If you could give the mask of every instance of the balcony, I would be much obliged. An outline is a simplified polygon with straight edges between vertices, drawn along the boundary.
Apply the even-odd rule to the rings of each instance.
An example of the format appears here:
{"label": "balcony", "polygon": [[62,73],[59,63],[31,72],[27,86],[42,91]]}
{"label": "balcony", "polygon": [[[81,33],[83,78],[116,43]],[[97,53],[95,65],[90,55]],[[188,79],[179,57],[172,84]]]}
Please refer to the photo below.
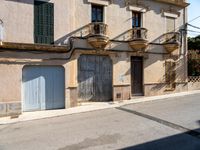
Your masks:
{"label": "balcony", "polygon": [[180,33],[176,32],[169,32],[171,33],[167,33],[163,35],[165,40],[165,42],[163,43],[166,50],[170,53],[179,48],[180,46],[180,41],[179,43],[180,39]]}
{"label": "balcony", "polygon": [[187,0],[156,0],[154,1],[165,3],[174,5],[182,7],[186,7],[190,4],[185,1]]}
{"label": "balcony", "polygon": [[137,28],[139,27],[135,28],[134,28],[129,31],[131,36],[131,38],[129,40],[129,44],[132,49],[136,51],[142,51],[140,50],[144,51],[148,45],[147,36],[147,29],[143,28]]}
{"label": "balcony", "polygon": [[88,39],[87,39],[89,44],[93,47],[97,49],[104,49],[108,43],[109,41],[109,39],[107,35],[107,25],[101,22],[97,22],[89,24],[89,34]]}

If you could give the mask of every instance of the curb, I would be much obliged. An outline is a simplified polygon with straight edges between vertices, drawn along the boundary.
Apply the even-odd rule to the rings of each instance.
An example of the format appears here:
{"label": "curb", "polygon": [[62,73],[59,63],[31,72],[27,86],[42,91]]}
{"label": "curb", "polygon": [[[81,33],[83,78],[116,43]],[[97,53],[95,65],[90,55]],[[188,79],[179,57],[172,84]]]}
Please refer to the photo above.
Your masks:
{"label": "curb", "polygon": [[121,101],[119,102],[93,103],[89,103],[82,106],[71,108],[60,110],[50,110],[44,111],[30,112],[26,112],[21,115],[17,118],[12,119],[9,117],[0,118],[0,125],[13,124],[21,122],[36,120],[43,119],[58,117],[75,114],[83,113],[100,110],[112,108],[121,107],[127,105],[140,103],[149,102],[157,100],[157,101],[160,100],[171,98],[184,96],[196,94],[200,94],[200,90],[198,90],[196,91],[184,92],[172,94],[163,95],[159,96],[143,97],[138,98],[134,98],[130,100]]}

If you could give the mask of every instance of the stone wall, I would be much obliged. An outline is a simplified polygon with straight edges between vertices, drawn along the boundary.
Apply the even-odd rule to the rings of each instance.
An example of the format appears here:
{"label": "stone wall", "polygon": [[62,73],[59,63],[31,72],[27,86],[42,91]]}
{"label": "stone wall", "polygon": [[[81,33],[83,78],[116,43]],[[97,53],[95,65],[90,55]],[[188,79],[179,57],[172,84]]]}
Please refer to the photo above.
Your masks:
{"label": "stone wall", "polygon": [[193,76],[190,76],[188,80],[189,80],[188,85],[188,89],[189,91],[196,90],[200,90],[200,76],[195,76],[197,77]]}

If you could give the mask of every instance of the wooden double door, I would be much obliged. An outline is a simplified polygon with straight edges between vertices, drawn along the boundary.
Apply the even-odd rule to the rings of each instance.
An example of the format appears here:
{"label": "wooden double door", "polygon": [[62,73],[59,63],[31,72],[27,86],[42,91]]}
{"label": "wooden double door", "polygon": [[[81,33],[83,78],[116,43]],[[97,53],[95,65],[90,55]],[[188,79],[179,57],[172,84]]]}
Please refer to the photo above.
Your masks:
{"label": "wooden double door", "polygon": [[111,101],[112,99],[112,61],[109,56],[93,55],[82,55],[79,57],[78,64],[78,94],[79,100],[83,102],[86,101],[94,101],[98,102],[105,101]]}
{"label": "wooden double door", "polygon": [[133,96],[140,96],[144,95],[143,84],[143,57],[131,57],[131,91]]}

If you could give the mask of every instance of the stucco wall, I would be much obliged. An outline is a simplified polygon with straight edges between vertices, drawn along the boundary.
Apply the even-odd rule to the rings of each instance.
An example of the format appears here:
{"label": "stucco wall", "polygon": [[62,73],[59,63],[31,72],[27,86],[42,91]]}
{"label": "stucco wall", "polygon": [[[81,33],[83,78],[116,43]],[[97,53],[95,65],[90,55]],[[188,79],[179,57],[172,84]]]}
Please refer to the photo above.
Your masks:
{"label": "stucco wall", "polygon": [[[66,43],[66,39],[73,35],[77,33],[79,35],[83,27],[91,22],[91,4],[86,0],[58,0],[60,1],[53,0],[48,1],[54,3],[54,10],[55,18],[54,16],[55,44],[61,44]],[[1,0],[0,11],[0,17],[4,21],[5,31],[5,41],[14,42],[33,43],[33,19],[33,0],[7,1]],[[110,39],[116,39],[121,40],[126,39],[124,33],[130,29],[131,29],[132,21],[131,19],[132,15],[132,11],[130,11],[123,1],[113,0],[111,4],[104,7],[104,11],[105,15],[104,21],[108,26],[108,34]],[[143,13],[143,26],[149,30],[147,35],[149,42],[158,42],[161,35],[166,32],[166,22],[165,17],[161,11],[163,9],[169,10],[169,5],[155,2],[151,1],[145,1],[144,5],[149,9]],[[154,55],[149,54],[149,58],[144,61],[144,76],[145,74],[144,83],[148,84],[152,83],[156,83],[163,82],[163,78],[165,73],[164,61],[165,63],[166,58],[159,54],[158,55],[154,54]],[[180,12],[180,16],[176,20],[176,27],[177,31],[183,25],[184,21],[184,13],[183,9],[178,8],[174,6],[172,7]],[[153,45],[149,45],[147,52],[167,53],[163,46]],[[119,43],[111,43],[110,48],[126,50],[131,48],[127,44]],[[185,74],[183,70],[186,72],[186,64],[186,60],[181,59],[181,64],[183,64],[181,68],[178,72],[180,79],[180,75]],[[180,54],[180,49],[176,49],[176,55]],[[186,50],[186,44],[183,43],[182,48]],[[76,47],[83,46],[79,43],[76,43]],[[90,47],[87,43],[85,47]],[[155,72],[154,70],[158,70]]]}
{"label": "stucco wall", "polygon": [[122,54],[117,54],[112,57],[111,56],[113,63],[113,83],[114,87],[116,84],[117,86],[122,85],[130,85],[131,80],[130,77],[130,56],[126,53],[120,53]]}
{"label": "stucco wall", "polygon": [[[0,19],[2,19],[4,23],[5,31],[5,41],[13,42],[32,43],[34,37],[33,33],[34,27],[34,9],[33,0],[22,0],[16,1],[12,0],[10,1],[0,0]],[[54,4],[54,39],[56,44],[62,43],[70,36],[74,34],[78,30],[91,22],[91,4],[86,0],[58,0],[60,1],[53,0],[48,1]],[[105,14],[104,21],[108,26],[108,32],[111,39],[119,37],[120,35],[132,28],[132,21],[131,19],[132,15],[132,11],[128,9],[124,1],[113,0],[111,4],[104,7],[104,12]],[[154,41],[164,33],[166,32],[165,17],[163,16],[162,9],[169,9],[169,5],[155,2],[151,1],[145,1],[145,5],[149,9],[143,13],[143,27],[148,28],[148,38],[150,42]],[[173,6],[173,10],[174,9],[180,12],[180,16],[176,20],[176,25],[177,31],[183,25],[184,19],[183,14],[183,9]],[[121,38],[123,39],[123,35]]]}
{"label": "stucco wall", "polygon": [[[131,56],[140,56],[144,57],[144,95],[156,95],[170,93],[165,91],[165,60],[173,60],[177,62],[176,70],[177,74],[177,86],[176,90],[171,92],[187,91],[187,87],[185,84],[187,72],[187,60],[184,55],[180,56],[180,49],[178,49],[171,55],[167,53],[163,46],[155,44],[166,31],[165,18],[160,10],[165,9],[169,9],[169,5],[160,3],[156,3],[152,1],[145,1],[144,5],[149,9],[143,14],[143,27],[148,29],[147,39],[154,44],[149,45],[145,53],[141,53],[133,52],[127,42],[110,42],[106,49],[114,50],[118,50],[121,52],[113,51],[96,51],[88,44],[87,40],[83,39],[74,41],[74,46],[83,48],[86,50],[76,50],[70,61],[65,59],[69,56],[65,54],[51,54],[47,53],[41,54],[17,52],[1,52],[0,59],[0,103],[17,102],[22,101],[22,91],[21,87],[22,81],[22,69],[24,65],[62,65],[65,69],[65,88],[66,107],[75,106],[77,105],[77,90],[78,84],[77,77],[78,72],[77,63],[78,59],[81,54],[98,54],[108,55],[111,57],[113,64],[113,99],[118,100],[129,99],[131,95],[131,64],[130,60]],[[4,29],[5,33],[4,37],[4,41],[9,42],[34,43],[34,33],[33,0],[8,0],[10,1],[0,0],[0,19],[2,19],[4,23]],[[54,3],[54,39],[56,44],[64,44],[70,36],[76,35],[80,35],[83,28],[91,22],[91,3],[88,3],[88,0],[50,0],[50,2]],[[105,16],[104,20],[107,25],[108,23],[108,35],[110,39],[123,40],[127,38],[126,32],[132,27],[132,10],[131,12],[122,0],[113,0],[111,4],[104,7]],[[183,10],[173,6],[173,8],[180,12],[180,16],[176,20],[176,25],[177,31],[184,23],[183,15],[184,16]],[[186,42],[181,47],[183,51],[186,51]],[[121,97],[116,96],[121,92]],[[51,58],[56,58],[56,60]]]}
{"label": "stucco wall", "polygon": [[113,39],[118,39],[122,40],[123,38],[123,34],[122,36],[120,35],[127,31],[131,29],[132,27],[132,11],[127,10],[127,6],[126,8],[124,1],[114,0],[113,3],[114,4],[108,5],[108,7],[106,9],[106,19],[105,23],[108,24],[108,33],[110,38]]}
{"label": "stucco wall", "polygon": [[145,59],[144,62],[144,84],[149,84],[160,83],[164,83],[165,81],[165,67],[164,63],[165,63],[163,56],[158,54],[157,55],[153,54],[149,54],[149,55],[148,59]]}
{"label": "stucco wall", "polygon": [[29,43],[33,43],[33,0],[21,0],[17,1],[13,0],[8,1],[6,0],[0,0],[0,19],[3,21],[4,25],[4,41],[9,42],[18,42]]}
{"label": "stucco wall", "polygon": [[22,71],[22,65],[4,64],[0,64],[0,98],[0,102],[20,102],[21,100],[21,82],[22,74],[21,69]]}
{"label": "stucco wall", "polygon": [[[70,96],[70,91],[68,90],[68,86],[70,83],[69,72],[69,68],[67,65],[66,54],[60,54],[40,53],[36,53],[34,54],[21,52],[23,53],[7,52],[3,52],[1,53],[0,62],[0,103],[14,103],[18,102],[23,103],[22,78],[23,67],[27,65],[40,65],[45,66],[49,65],[54,66],[54,65],[59,66],[63,66],[65,69],[65,94],[66,108],[71,106],[70,105],[70,100],[69,102]],[[60,60],[55,60],[59,58]]]}
{"label": "stucco wall", "polygon": [[[0,8],[0,17],[4,22],[5,33],[4,40],[8,42],[12,42],[33,43],[33,32],[34,28],[33,23],[34,18],[33,15],[33,0],[22,0],[16,1],[12,0],[10,1],[0,0],[1,3]],[[91,22],[91,3],[88,3],[88,0],[58,0],[60,1],[53,0],[48,1],[54,3],[54,24],[55,44],[61,44],[66,43],[66,39],[73,35],[77,32],[80,33],[80,29]],[[126,38],[124,33],[130,29],[131,29],[132,21],[131,19],[132,15],[132,11],[129,10],[124,1],[113,0],[111,4],[104,7],[105,18],[104,19],[105,23],[108,24],[108,35],[110,39],[118,39],[122,40]],[[166,27],[165,16],[163,16],[162,9],[169,10],[169,5],[160,3],[157,3],[153,1],[145,1],[144,5],[148,8],[146,12],[143,13],[143,26],[149,30],[147,35],[149,42],[157,42],[159,38],[162,34],[166,32]],[[144,84],[163,83],[165,74],[165,65],[164,65],[166,58],[161,54],[149,54],[147,59],[145,59],[144,64]],[[174,9],[181,13],[176,20],[176,29],[178,30],[184,23],[184,13],[183,9],[173,6],[173,10]],[[177,81],[184,80],[185,77],[180,77],[186,74],[186,67],[185,58],[180,60],[181,64],[177,72],[179,75]],[[167,53],[163,46],[155,45],[149,45],[146,52],[163,53]],[[131,50],[127,43],[112,43],[108,46],[110,49],[114,49]],[[115,65],[117,66],[122,65],[126,65],[126,62],[121,61]],[[82,47],[81,43],[76,43],[76,46]],[[183,42],[182,48],[186,50],[185,44]],[[175,53],[180,54],[180,49]],[[85,46],[91,48],[87,43]],[[119,78],[116,74],[114,78]],[[175,61],[179,61],[179,57],[178,59]],[[131,67],[128,64],[127,67]],[[120,67],[115,67],[116,69]],[[127,81],[129,80],[127,76]]]}

